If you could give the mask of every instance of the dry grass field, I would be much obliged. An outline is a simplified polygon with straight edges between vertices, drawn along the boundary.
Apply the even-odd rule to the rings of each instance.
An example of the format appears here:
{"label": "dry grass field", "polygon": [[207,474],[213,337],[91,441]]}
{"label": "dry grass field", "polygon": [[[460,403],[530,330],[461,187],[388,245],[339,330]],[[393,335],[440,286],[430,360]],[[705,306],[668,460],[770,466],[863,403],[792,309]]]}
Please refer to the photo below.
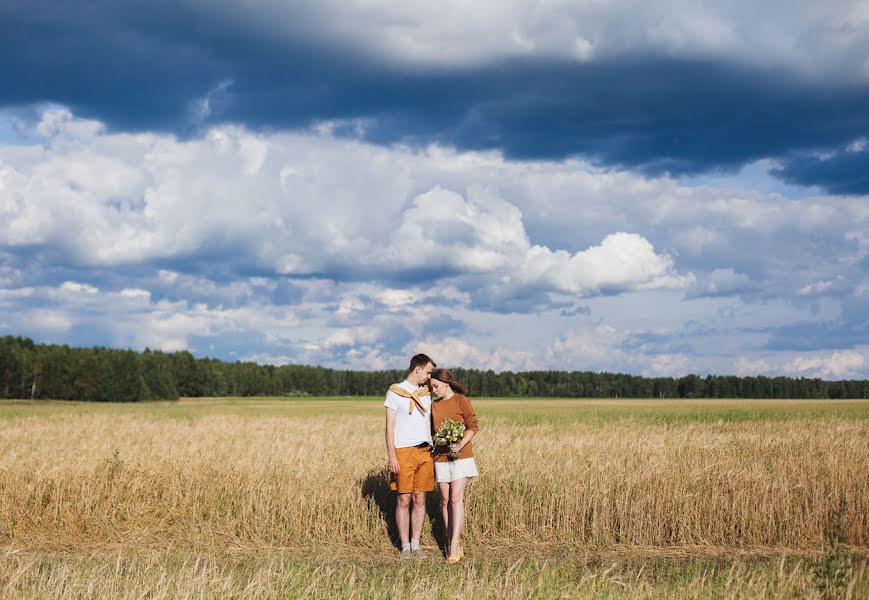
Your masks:
{"label": "dry grass field", "polygon": [[103,597],[133,598],[408,597],[840,597],[869,598],[869,401],[567,400],[475,400],[482,428],[475,445],[482,476],[467,488],[466,561],[449,568],[439,556],[440,529],[437,493],[431,495],[424,539],[430,559],[398,563],[391,520],[392,503],[385,474],[382,403],[379,399],[190,399],[139,405],[0,401],[0,596],[32,598]]}

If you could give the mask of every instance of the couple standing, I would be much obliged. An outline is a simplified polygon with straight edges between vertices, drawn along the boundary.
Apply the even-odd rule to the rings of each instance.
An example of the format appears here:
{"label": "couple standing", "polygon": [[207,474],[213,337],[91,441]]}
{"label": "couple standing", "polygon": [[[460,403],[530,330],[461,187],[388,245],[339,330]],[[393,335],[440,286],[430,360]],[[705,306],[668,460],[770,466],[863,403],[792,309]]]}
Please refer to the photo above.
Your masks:
{"label": "couple standing", "polygon": [[[391,478],[391,489],[398,493],[395,516],[397,528],[402,546],[400,558],[425,557],[419,545],[425,517],[426,492],[433,491],[436,477],[440,489],[446,538],[449,542],[447,557],[448,563],[455,564],[465,555],[459,542],[465,515],[464,504],[464,492],[468,479],[478,476],[471,441],[478,430],[476,416],[466,395],[467,391],[446,369],[435,369],[436,363],[423,353],[412,357],[404,382],[390,386],[385,398],[386,416],[386,440]],[[432,434],[448,419],[463,423],[466,429],[461,440],[449,446],[432,447]],[[450,458],[450,451],[458,454],[458,458]],[[432,401],[432,391],[438,397]]]}

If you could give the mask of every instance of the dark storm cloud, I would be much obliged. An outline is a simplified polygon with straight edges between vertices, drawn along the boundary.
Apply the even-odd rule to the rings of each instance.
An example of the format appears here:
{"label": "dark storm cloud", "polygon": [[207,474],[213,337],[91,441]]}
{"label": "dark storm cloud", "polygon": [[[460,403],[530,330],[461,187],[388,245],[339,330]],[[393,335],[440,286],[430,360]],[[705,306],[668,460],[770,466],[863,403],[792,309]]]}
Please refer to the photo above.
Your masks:
{"label": "dark storm cloud", "polygon": [[[0,9],[0,51],[7,60],[0,74],[0,105],[25,105],[44,100],[68,105],[79,115],[100,118],[116,129],[157,129],[189,136],[207,119],[239,122],[255,128],[299,128],[325,120],[364,120],[364,138],[379,143],[442,143],[464,149],[496,149],[515,159],[559,159],[578,155],[599,164],[676,175],[734,169],[765,156],[784,160],[779,176],[800,185],[818,185],[831,192],[853,194],[869,193],[865,154],[843,156],[833,162],[810,159],[811,153],[845,147],[859,136],[869,134],[869,85],[864,83],[812,82],[782,71],[761,70],[720,62],[667,59],[646,55],[586,64],[564,61],[506,61],[475,67],[405,70],[365,58],[358,52],[290,37],[268,36],[220,11],[208,14],[170,2],[130,3],[5,2]],[[197,116],[197,106],[208,96],[208,109]]]}
{"label": "dark storm cloud", "polygon": [[864,343],[869,337],[869,326],[864,322],[852,322],[795,323],[772,330],[772,335],[767,344],[767,348],[771,350],[805,351],[809,350],[854,348]]}
{"label": "dark storm cloud", "polygon": [[858,151],[834,153],[830,156],[821,157],[808,155],[797,156],[784,161],[782,167],[773,171],[773,174],[789,183],[800,185],[816,185],[833,194],[848,195],[869,194],[869,151],[863,149]]}

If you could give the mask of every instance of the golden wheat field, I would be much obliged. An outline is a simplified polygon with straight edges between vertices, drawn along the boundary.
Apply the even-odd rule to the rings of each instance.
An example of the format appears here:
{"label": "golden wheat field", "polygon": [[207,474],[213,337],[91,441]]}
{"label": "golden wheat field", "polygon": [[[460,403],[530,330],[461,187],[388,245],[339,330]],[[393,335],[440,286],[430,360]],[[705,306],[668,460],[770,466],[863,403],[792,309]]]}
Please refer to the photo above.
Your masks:
{"label": "golden wheat field", "polygon": [[467,488],[466,560],[448,567],[438,552],[441,541],[437,492],[431,495],[423,544],[430,558],[398,563],[392,524],[393,498],[386,483],[382,399],[191,399],[140,405],[0,401],[0,596],[29,598],[110,597],[124,598],[419,597],[672,597],[869,598],[869,401],[570,400],[474,400],[482,428],[474,444],[481,476]]}

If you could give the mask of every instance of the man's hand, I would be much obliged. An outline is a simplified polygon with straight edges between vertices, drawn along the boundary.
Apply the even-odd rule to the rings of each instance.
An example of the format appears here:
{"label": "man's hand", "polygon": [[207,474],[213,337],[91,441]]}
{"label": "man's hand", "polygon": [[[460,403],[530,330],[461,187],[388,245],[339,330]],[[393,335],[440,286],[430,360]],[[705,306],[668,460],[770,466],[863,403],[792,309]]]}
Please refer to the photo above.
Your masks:
{"label": "man's hand", "polygon": [[397,475],[400,469],[400,465],[397,456],[394,445],[394,433],[397,411],[386,408],[385,413],[386,418],[385,422],[386,426],[385,429],[386,445],[389,462],[389,468],[392,473]]}
{"label": "man's hand", "polygon": [[400,470],[400,464],[396,456],[389,456],[389,468],[392,473],[397,475]]}

